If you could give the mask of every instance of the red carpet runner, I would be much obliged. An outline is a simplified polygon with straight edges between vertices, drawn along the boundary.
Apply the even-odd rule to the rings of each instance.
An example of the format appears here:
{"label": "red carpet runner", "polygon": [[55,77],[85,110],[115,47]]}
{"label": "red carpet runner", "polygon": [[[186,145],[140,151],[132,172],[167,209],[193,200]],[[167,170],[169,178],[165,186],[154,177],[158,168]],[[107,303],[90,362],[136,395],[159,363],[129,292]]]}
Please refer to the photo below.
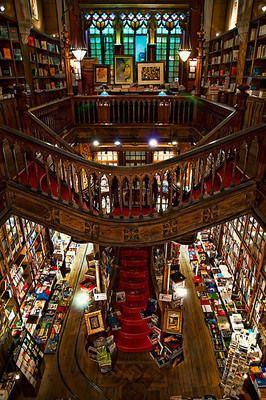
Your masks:
{"label": "red carpet runner", "polygon": [[122,328],[117,334],[117,349],[124,352],[140,352],[152,350],[153,346],[147,336],[151,331],[147,324],[149,319],[142,319],[140,315],[140,311],[145,310],[147,305],[147,301],[150,296],[149,279],[149,267],[150,253],[148,249],[132,248],[120,249],[120,277],[118,291],[125,291],[126,295],[126,301],[123,303],[117,303],[121,311],[120,321]]}

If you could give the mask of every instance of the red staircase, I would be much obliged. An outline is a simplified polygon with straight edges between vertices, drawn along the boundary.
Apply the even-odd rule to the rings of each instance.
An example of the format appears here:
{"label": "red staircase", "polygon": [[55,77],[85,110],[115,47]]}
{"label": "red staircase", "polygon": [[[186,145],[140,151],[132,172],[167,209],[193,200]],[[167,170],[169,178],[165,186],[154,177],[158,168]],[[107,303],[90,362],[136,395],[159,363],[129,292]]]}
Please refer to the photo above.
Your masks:
{"label": "red staircase", "polygon": [[150,297],[149,276],[149,269],[150,253],[149,249],[139,248],[125,248],[120,250],[120,275],[118,291],[125,291],[126,295],[126,302],[117,304],[121,311],[120,321],[122,329],[117,332],[117,347],[119,351],[126,352],[139,352],[150,351],[153,347],[148,337],[148,335],[151,331],[147,324],[150,318],[142,319],[140,315],[140,311],[145,310],[147,305],[148,298]]}

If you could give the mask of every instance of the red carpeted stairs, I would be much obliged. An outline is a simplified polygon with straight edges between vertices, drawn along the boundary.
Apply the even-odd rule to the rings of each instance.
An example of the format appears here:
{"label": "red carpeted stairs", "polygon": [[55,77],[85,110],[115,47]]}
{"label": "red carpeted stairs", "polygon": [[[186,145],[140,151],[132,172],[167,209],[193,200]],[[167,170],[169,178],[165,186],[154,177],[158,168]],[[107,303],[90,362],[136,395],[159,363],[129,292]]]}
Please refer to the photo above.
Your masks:
{"label": "red carpeted stairs", "polygon": [[121,312],[120,321],[122,329],[117,332],[117,349],[123,352],[140,352],[152,350],[153,346],[149,340],[148,335],[151,331],[147,324],[150,318],[146,319],[142,319],[140,315],[140,311],[145,310],[147,305],[148,298],[150,297],[149,276],[149,271],[150,253],[149,249],[139,248],[125,248],[120,250],[120,275],[118,291],[125,291],[126,295],[126,302],[117,304]]}

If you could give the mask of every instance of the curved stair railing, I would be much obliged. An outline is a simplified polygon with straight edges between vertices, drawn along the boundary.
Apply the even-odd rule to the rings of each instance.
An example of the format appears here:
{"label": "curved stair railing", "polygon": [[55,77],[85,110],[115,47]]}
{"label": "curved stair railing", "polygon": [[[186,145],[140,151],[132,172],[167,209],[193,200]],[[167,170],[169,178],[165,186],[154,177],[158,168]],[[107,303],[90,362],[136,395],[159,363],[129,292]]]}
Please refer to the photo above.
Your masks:
{"label": "curved stair railing", "polygon": [[0,167],[1,171],[0,182],[0,219],[12,214],[31,219],[45,226],[62,231],[79,241],[90,241],[104,245],[127,246],[145,246],[172,240],[181,240],[185,236],[189,236],[201,229],[250,212],[256,213],[256,206],[263,212],[258,203],[257,188],[265,176],[265,152],[266,146],[265,123],[257,127],[247,129],[190,151],[172,159],[156,164],[152,164],[140,167],[111,167],[87,161],[80,157],[64,150],[6,127],[0,127]]}
{"label": "curved stair railing", "polygon": [[155,164],[151,164],[139,167],[123,167],[107,166],[85,160],[81,157],[26,135],[13,129],[1,127],[0,132],[2,168],[3,172],[1,180],[2,185],[11,182],[19,187],[23,187],[25,191],[31,191],[65,204],[85,213],[89,213],[101,218],[121,218],[130,220],[134,218],[145,218],[166,215],[172,210],[180,210],[188,206],[199,202],[205,198],[209,199],[230,189],[238,187],[247,182],[260,180],[260,176],[264,175],[263,165],[265,154],[265,123],[257,127],[247,129],[203,146],[195,148],[177,157]]}

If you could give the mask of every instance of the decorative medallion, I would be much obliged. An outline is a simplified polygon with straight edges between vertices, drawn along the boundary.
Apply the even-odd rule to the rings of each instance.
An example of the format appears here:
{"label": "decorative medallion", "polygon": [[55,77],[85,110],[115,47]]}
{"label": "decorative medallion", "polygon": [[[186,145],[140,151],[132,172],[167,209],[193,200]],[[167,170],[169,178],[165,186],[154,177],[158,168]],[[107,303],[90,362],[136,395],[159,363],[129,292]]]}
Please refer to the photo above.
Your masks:
{"label": "decorative medallion", "polygon": [[203,210],[203,214],[202,221],[205,223],[211,223],[216,221],[218,217],[219,213],[218,212],[218,205],[213,205],[215,206],[212,206]]}
{"label": "decorative medallion", "polygon": [[139,239],[139,229],[137,228],[125,228],[124,231],[124,241],[138,241]]}
{"label": "decorative medallion", "polygon": [[87,236],[91,239],[98,239],[99,237],[99,225],[94,223],[86,222],[85,225],[85,232],[86,236]]}
{"label": "decorative medallion", "polygon": [[178,233],[178,225],[177,220],[175,220],[166,223],[162,225],[163,229],[163,237],[166,238]]}

